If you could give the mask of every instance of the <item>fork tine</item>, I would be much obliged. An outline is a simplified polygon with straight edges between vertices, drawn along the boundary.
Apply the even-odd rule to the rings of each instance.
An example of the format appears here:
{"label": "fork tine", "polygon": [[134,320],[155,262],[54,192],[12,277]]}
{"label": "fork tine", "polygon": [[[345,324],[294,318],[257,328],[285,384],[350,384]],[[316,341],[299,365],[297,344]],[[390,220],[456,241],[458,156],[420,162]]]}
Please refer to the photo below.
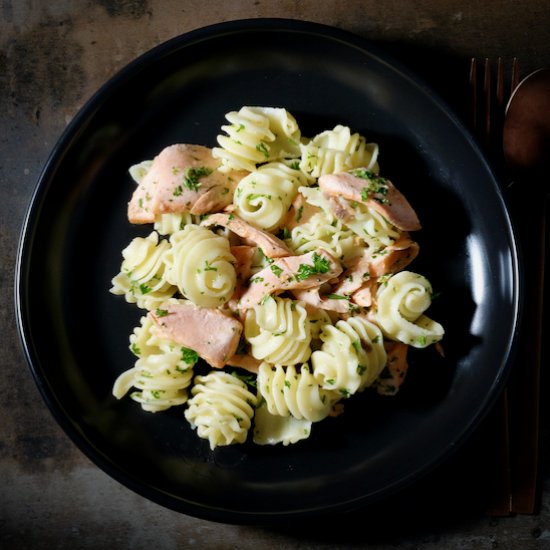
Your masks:
{"label": "fork tine", "polygon": [[489,58],[485,58],[484,65],[483,88],[483,95],[484,107],[483,111],[485,120],[484,121],[484,137],[487,142],[490,143],[492,111],[491,98],[492,91],[491,82],[491,62]]}
{"label": "fork tine", "polygon": [[477,82],[478,79],[477,74],[477,58],[471,58],[470,67],[469,79],[470,95],[470,100],[471,102],[470,107],[471,125],[473,130],[477,132],[478,124],[477,88],[478,90]]}

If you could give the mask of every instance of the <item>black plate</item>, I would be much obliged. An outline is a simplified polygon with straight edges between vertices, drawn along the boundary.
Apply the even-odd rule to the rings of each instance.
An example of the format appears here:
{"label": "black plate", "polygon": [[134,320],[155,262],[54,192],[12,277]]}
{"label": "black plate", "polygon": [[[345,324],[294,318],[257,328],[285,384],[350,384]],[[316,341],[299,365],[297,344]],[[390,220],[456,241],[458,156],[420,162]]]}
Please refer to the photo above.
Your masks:
{"label": "black plate", "polygon": [[[100,467],[128,487],[158,503],[190,515],[226,522],[256,521],[354,508],[399,489],[439,463],[468,436],[491,406],[507,374],[518,321],[519,277],[514,235],[498,184],[473,140],[447,108],[429,89],[371,44],[351,34],[320,25],[284,20],[251,20],[216,25],[178,37],[146,53],[110,80],[74,118],[48,160],[30,205],[20,245],[17,275],[17,311],[22,340],[36,381],[50,409],[78,446]],[[410,372],[402,391],[396,398],[380,398],[367,392],[350,400],[343,416],[317,424],[310,439],[290,447],[234,446],[213,451],[189,429],[181,410],[149,414],[128,398],[117,402],[110,393],[116,376],[133,364],[127,341],[141,314],[136,307],[109,293],[110,280],[120,268],[121,251],[135,235],[146,235],[151,227],[131,227],[126,218],[126,204],[134,187],[126,169],[135,162],[150,158],[166,145],[182,141],[213,146],[226,112],[247,105],[283,106],[293,113],[306,137],[341,123],[379,143],[381,170],[409,197],[424,226],[418,236],[422,252],[411,268],[427,276],[440,294],[429,313],[446,327],[445,362],[429,351],[412,355]]]}

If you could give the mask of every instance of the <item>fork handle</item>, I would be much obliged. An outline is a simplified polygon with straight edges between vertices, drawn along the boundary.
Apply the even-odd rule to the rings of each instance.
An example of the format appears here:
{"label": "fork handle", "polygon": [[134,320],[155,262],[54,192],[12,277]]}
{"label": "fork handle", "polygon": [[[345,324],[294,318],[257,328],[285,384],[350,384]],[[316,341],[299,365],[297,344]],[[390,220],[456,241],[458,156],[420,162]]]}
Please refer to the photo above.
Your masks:
{"label": "fork handle", "polygon": [[524,290],[522,329],[519,336],[516,367],[512,372],[508,386],[508,396],[510,427],[510,447],[512,451],[510,458],[511,472],[511,513],[532,514],[538,509],[540,496],[539,462],[540,450],[540,401],[543,315],[545,240],[546,196],[535,198],[527,192],[528,186],[532,186],[533,182],[519,181],[511,187],[512,209],[515,215],[524,269]]}

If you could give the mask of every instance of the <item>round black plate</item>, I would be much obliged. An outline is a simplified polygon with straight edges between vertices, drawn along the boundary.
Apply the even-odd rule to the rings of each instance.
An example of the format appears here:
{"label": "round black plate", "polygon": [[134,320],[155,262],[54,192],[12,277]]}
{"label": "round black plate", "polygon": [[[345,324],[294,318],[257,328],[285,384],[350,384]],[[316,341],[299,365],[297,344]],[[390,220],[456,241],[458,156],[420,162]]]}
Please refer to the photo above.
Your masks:
{"label": "round black plate", "polygon": [[[73,440],[96,464],[125,485],[156,502],[189,515],[225,522],[260,521],[354,508],[399,489],[440,462],[463,441],[491,406],[506,377],[518,321],[519,279],[515,240],[500,190],[491,170],[468,133],[432,92],[373,45],[352,34],[316,24],[283,20],[246,20],[215,25],[175,38],[143,55],[110,80],[78,113],[56,146],[40,178],[26,218],[19,250],[16,297],[19,328],[34,377],[50,409]],[[164,146],[178,142],[214,146],[226,113],[246,105],[280,106],[289,109],[307,137],[341,123],[379,143],[382,174],[393,180],[411,201],[424,226],[417,236],[422,251],[410,268],[427,276],[440,294],[428,313],[446,326],[445,361],[433,352],[411,353],[411,370],[401,393],[396,398],[382,398],[367,392],[348,400],[345,415],[316,424],[310,439],[293,446],[262,447],[246,444],[212,451],[189,427],[180,409],[157,414],[145,413],[129,398],[118,401],[110,393],[116,376],[134,364],[127,341],[142,312],[109,293],[110,280],[119,270],[122,250],[134,236],[147,234],[152,227],[132,227],[126,220],[126,204],[135,185],[126,171],[131,164],[153,157]]]}

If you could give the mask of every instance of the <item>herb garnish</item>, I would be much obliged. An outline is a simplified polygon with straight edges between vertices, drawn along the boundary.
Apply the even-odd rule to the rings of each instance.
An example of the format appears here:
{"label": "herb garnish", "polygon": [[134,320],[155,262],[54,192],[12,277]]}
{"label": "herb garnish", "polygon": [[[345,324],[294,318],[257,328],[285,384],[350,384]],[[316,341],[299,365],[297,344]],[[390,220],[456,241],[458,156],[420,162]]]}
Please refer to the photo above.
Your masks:
{"label": "herb garnish", "polygon": [[371,171],[363,169],[357,169],[351,172],[355,176],[365,180],[368,182],[366,186],[361,189],[361,198],[364,202],[370,199],[376,200],[382,204],[389,204],[389,200],[385,197],[388,194],[389,188],[387,179],[379,176]]}
{"label": "herb garnish", "polygon": [[193,350],[189,348],[183,347],[181,347],[181,359],[186,363],[192,365],[196,363],[197,362],[199,357],[197,353]]}
{"label": "herb garnish", "polygon": [[315,274],[320,274],[327,273],[330,268],[330,264],[327,258],[320,257],[317,253],[313,253],[312,260],[313,258],[313,265],[304,264],[300,264],[298,271],[295,277],[298,281],[304,280]]}

